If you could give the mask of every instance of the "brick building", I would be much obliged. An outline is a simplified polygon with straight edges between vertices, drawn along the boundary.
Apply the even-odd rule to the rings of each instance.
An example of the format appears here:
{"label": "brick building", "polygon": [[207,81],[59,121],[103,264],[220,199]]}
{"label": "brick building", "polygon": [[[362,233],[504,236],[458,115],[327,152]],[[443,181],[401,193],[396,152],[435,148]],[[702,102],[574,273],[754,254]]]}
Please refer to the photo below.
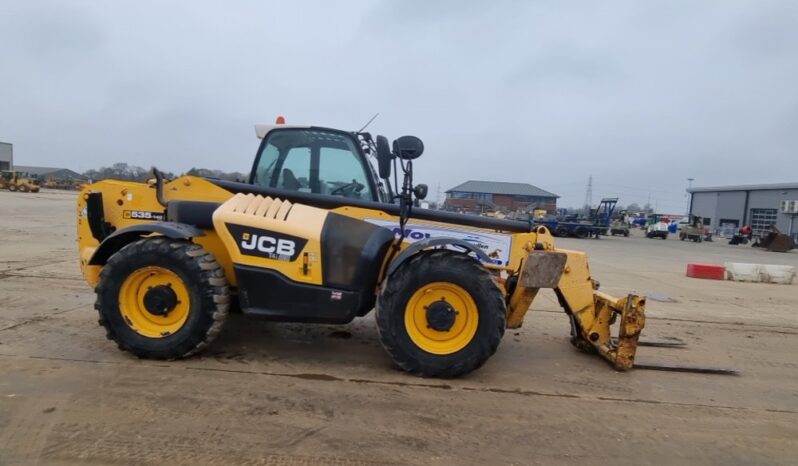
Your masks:
{"label": "brick building", "polygon": [[543,209],[552,214],[556,212],[556,203],[559,196],[529,184],[521,183],[482,181],[470,180],[446,191],[445,208],[449,210],[460,210],[468,212],[482,212],[492,210],[499,210],[510,212],[518,210],[529,211],[536,209]]}

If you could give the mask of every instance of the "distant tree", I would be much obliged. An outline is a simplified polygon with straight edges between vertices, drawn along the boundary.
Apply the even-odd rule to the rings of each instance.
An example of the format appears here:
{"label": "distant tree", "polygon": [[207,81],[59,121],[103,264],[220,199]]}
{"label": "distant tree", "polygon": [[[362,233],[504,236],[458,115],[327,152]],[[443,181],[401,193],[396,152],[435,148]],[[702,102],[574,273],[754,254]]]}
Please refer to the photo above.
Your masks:
{"label": "distant tree", "polygon": [[203,177],[220,179],[230,181],[244,181],[249,177],[241,172],[225,172],[220,170],[200,168],[195,167],[187,171],[184,175]]}
{"label": "distant tree", "polygon": [[[82,175],[93,181],[98,181],[108,179],[115,179],[119,180],[144,182],[153,177],[151,169],[147,169],[121,162],[115,163],[108,167],[101,167],[98,169],[91,169],[84,172]],[[246,181],[248,177],[246,174],[239,172],[226,172],[219,170],[194,167],[183,174],[192,176],[212,178],[230,181]],[[176,174],[169,172],[163,172],[165,179],[172,179],[176,178]]]}
{"label": "distant tree", "polygon": [[[83,172],[83,176],[93,181],[98,181],[108,179],[114,179],[126,181],[134,181],[143,182],[153,177],[152,171],[138,166],[134,166],[121,162],[115,163],[109,167],[101,167],[98,169],[91,169]],[[170,179],[176,178],[174,174],[170,172],[164,172],[165,178]]]}

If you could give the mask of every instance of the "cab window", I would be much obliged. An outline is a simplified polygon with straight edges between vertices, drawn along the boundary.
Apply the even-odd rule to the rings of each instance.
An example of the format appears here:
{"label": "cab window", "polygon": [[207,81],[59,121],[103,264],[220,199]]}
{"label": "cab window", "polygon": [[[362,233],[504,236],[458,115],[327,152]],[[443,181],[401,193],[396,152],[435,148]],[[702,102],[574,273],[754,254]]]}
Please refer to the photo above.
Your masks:
{"label": "cab window", "polygon": [[367,170],[354,142],[348,135],[320,130],[285,129],[270,132],[262,147],[253,175],[252,184],[264,187],[311,193],[342,196],[368,200],[374,200]]}

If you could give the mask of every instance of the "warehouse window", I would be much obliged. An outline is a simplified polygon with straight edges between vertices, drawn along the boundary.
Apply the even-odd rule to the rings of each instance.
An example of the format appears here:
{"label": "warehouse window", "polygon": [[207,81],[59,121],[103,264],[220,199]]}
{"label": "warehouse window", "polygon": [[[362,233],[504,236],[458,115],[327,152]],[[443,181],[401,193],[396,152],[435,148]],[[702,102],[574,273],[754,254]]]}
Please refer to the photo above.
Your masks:
{"label": "warehouse window", "polygon": [[770,228],[770,226],[776,224],[777,220],[777,209],[770,209],[752,208],[750,210],[751,226],[753,235],[757,237],[761,237],[766,235]]}

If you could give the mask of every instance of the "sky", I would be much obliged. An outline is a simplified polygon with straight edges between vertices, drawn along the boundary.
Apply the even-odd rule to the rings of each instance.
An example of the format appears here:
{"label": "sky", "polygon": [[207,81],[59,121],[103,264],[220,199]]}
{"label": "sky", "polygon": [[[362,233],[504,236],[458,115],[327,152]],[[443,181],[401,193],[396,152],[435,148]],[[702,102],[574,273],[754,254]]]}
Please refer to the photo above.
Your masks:
{"label": "sky", "polygon": [[381,114],[367,130],[393,138],[410,133],[425,141],[425,154],[415,162],[415,180],[430,185],[430,198],[469,179],[531,183],[561,196],[559,206],[582,206],[590,176],[594,204],[602,197],[619,196],[621,204],[650,202],[659,212],[678,213],[685,211],[688,177],[698,186],[798,181],[798,2],[792,0],[642,1],[279,1],[2,1],[0,9],[0,141],[13,143],[16,164],[65,167],[80,171],[120,162],[180,172],[196,167],[248,172],[258,145],[253,126],[284,114],[288,122],[357,130],[376,113]]}

